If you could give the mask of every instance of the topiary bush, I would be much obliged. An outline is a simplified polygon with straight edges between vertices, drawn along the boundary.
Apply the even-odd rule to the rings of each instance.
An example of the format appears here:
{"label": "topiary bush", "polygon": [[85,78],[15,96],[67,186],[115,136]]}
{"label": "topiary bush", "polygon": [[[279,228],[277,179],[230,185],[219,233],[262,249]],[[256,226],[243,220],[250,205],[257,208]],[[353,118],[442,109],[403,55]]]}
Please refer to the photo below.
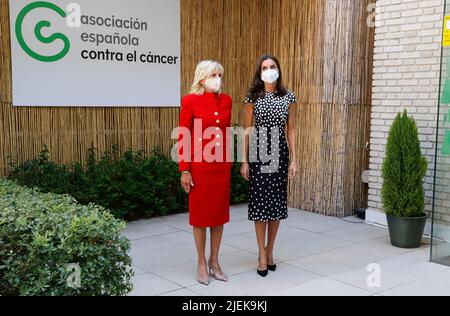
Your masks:
{"label": "topiary bush", "polygon": [[92,204],[85,206],[80,205],[71,197],[67,195],[45,194],[37,190],[18,186],[15,182],[0,178],[0,295],[53,296],[62,296],[125,295],[132,290],[131,278],[133,274],[131,269],[130,242],[119,234],[125,225],[122,221],[115,219],[110,212],[99,206]]}
{"label": "topiary bush", "polygon": [[428,164],[426,158],[422,156],[416,123],[413,118],[409,117],[406,110],[403,114],[399,113],[394,121],[389,133],[387,143],[386,156],[382,168],[383,187],[382,185],[382,201],[386,214],[401,217],[419,217],[424,215],[425,203],[423,184],[423,179],[426,174]]}

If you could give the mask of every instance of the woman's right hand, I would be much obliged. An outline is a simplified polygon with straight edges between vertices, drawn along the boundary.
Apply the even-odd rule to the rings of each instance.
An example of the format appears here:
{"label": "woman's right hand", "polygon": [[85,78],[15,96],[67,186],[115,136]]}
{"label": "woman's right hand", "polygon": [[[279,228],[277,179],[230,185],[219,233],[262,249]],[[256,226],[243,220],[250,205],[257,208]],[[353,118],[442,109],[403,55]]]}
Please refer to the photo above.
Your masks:
{"label": "woman's right hand", "polygon": [[189,194],[191,189],[191,185],[193,187],[194,185],[192,177],[190,173],[183,173],[181,178],[181,182],[182,188],[183,188],[185,192]]}
{"label": "woman's right hand", "polygon": [[242,177],[247,181],[249,181],[249,164],[244,162],[245,163],[242,163],[240,172],[241,172]]}

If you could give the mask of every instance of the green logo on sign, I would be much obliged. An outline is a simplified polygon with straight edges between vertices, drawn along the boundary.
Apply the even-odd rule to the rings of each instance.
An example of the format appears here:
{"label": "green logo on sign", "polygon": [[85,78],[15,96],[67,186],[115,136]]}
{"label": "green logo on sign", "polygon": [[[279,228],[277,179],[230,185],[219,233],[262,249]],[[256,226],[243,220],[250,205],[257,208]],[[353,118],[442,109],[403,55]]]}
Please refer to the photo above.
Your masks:
{"label": "green logo on sign", "polygon": [[66,17],[66,12],[57,6],[51,3],[43,1],[37,1],[26,6],[19,14],[16,21],[15,28],[17,39],[21,47],[28,55],[37,60],[44,62],[54,62],[59,60],[66,56],[70,49],[70,43],[68,38],[64,34],[56,33],[48,37],[42,36],[42,29],[51,26],[50,21],[41,21],[37,23],[34,29],[34,34],[39,41],[45,44],[50,44],[57,40],[62,40],[64,43],[64,48],[58,54],[51,56],[46,56],[38,54],[29,47],[25,41],[23,36],[22,29],[23,22],[27,14],[33,10],[39,8],[46,8],[54,11],[64,18]]}

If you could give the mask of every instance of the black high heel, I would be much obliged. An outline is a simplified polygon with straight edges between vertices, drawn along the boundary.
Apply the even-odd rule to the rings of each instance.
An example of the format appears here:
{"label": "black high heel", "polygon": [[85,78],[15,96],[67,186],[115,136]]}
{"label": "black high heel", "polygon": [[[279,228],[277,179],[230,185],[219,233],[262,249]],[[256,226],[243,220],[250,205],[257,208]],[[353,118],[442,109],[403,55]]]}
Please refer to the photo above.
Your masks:
{"label": "black high heel", "polygon": [[257,270],[258,275],[260,275],[262,277],[267,277],[268,273],[268,269],[267,269],[263,271],[259,270]]}
{"label": "black high heel", "polygon": [[[264,270],[261,270],[257,269],[257,274],[262,277],[266,277],[268,274],[268,270],[269,272],[268,268]],[[260,259],[261,258],[258,258],[258,262]]]}
{"label": "black high heel", "polygon": [[[275,264],[272,265],[268,264],[267,265],[268,270],[273,272],[276,271],[277,265]],[[267,252],[267,247],[265,249]]]}

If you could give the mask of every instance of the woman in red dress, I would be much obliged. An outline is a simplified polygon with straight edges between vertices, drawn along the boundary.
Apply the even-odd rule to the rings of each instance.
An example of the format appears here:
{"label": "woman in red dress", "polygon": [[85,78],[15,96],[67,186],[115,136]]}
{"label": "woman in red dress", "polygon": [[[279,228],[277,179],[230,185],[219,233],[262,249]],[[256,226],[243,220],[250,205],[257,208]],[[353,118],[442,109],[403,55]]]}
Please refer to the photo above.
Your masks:
{"label": "woman in red dress", "polygon": [[[203,61],[197,67],[191,93],[182,99],[180,115],[179,146],[179,170],[182,174],[181,179],[181,185],[189,196],[189,221],[193,228],[198,257],[198,268],[197,281],[205,285],[209,285],[208,271],[217,280],[226,282],[227,278],[220,267],[219,260],[219,250],[222,238],[224,224],[229,222],[230,179],[232,163],[230,157],[230,134],[232,106],[232,99],[227,95],[221,93],[222,78],[224,70],[219,63],[212,61]],[[211,230],[211,253],[207,263],[205,252],[207,227]]]}

